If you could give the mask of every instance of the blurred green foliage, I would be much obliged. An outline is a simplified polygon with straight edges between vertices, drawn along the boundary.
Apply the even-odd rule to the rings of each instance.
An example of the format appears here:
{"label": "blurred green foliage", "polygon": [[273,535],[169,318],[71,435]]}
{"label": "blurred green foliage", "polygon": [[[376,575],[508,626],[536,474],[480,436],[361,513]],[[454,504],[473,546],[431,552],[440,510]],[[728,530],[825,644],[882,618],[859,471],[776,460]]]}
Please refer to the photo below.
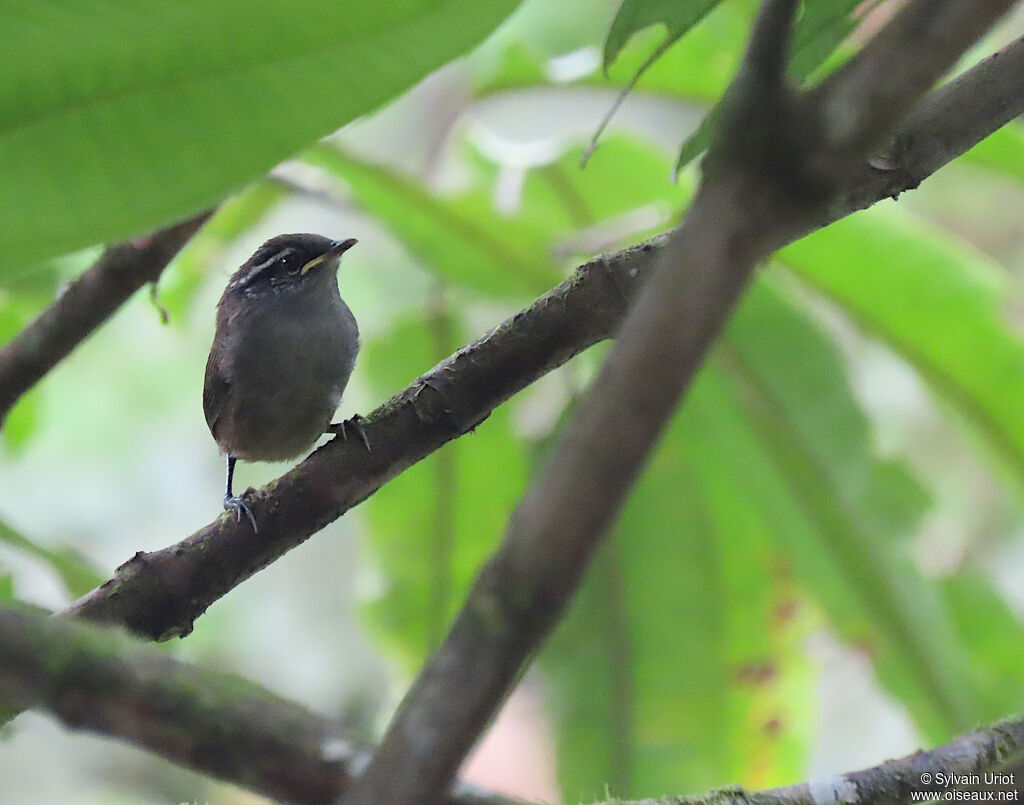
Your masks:
{"label": "blurred green foliage", "polygon": [[1024,480],[1024,424],[1018,415],[1024,402],[1024,355],[1021,351],[1019,334],[1007,326],[1005,307],[1015,291],[1009,277],[991,259],[925,223],[908,217],[893,204],[849,217],[780,251],[778,260],[798,273],[802,280],[841,305],[858,326],[905,356],[935,389],[979,430],[988,445]]}
{"label": "blurred green foliage", "polygon": [[29,539],[4,522],[0,521],[0,543],[16,549],[45,563],[57,574],[64,586],[69,597],[74,599],[103,583],[106,579],[91,563],[88,559],[71,548],[49,549]]}
{"label": "blurred green foliage", "polygon": [[[824,627],[871,658],[881,683],[908,711],[929,743],[1012,711],[1024,697],[1023,628],[980,563],[967,553],[954,567],[924,573],[911,549],[936,501],[931,477],[906,456],[885,453],[850,371],[849,342],[860,338],[882,347],[920,377],[981,461],[1017,496],[1024,487],[1024,341],[1008,317],[1017,289],[998,262],[900,205],[885,203],[791,245],[759,276],[671,426],[567,617],[539,658],[557,736],[560,778],[566,800],[687,793],[731,782],[765,788],[803,777],[813,744],[817,710],[806,637]],[[570,23],[590,9],[578,1],[546,32],[544,4],[530,3],[462,66],[467,97],[446,137],[459,181],[434,182],[428,171],[368,156],[342,137],[319,142],[298,156],[321,184],[312,192],[263,174],[269,167],[359,114],[368,112],[483,38],[516,5],[509,0],[392,3],[381,9],[353,2],[282,4],[269,16],[241,11],[235,2],[181,3],[154,11],[123,2],[114,24],[67,0],[52,31],[5,8],[5,94],[0,99],[0,211],[5,222],[0,280],[0,336],[7,340],[51,297],[63,273],[55,262],[20,271],[28,262],[160,224],[239,189],[161,279],[160,301],[182,327],[228,253],[285,203],[319,194],[356,209],[400,246],[412,266],[362,279],[432,289],[421,302],[377,317],[359,363],[374,401],[380,401],[552,285],[595,251],[626,245],[671,225],[693,194],[693,176],[669,182],[675,154],[621,130],[608,135],[582,172],[578,166],[589,131],[555,139],[547,160],[502,162],[473,135],[474,104],[536,90],[581,93],[608,86],[607,103],[639,73],[634,93],[704,110],[713,107],[740,58],[754,3],[624,1],[604,45],[605,79],[599,58],[570,81],[549,79],[551,62],[568,44],[598,52],[599,41],[576,42]],[[393,480],[366,503],[367,546],[381,584],[364,611],[382,642],[411,671],[438,642],[484,558],[493,550],[539,455],[550,445],[596,359],[586,354],[463,437]],[[797,32],[795,74],[802,79],[843,56],[856,4],[843,0],[807,2]],[[976,184],[1024,180],[1024,131],[1015,123],[964,156]],[[87,561],[0,524],[0,542],[49,566],[73,597],[99,580]],[[43,387],[25,398],[3,431],[7,455],[46,429],[38,406]],[[507,204],[494,200],[511,175],[520,182]],[[703,148],[700,128],[682,149],[687,159]],[[7,570],[0,574],[0,598],[14,594]],[[640,31],[661,22],[667,35]]]}

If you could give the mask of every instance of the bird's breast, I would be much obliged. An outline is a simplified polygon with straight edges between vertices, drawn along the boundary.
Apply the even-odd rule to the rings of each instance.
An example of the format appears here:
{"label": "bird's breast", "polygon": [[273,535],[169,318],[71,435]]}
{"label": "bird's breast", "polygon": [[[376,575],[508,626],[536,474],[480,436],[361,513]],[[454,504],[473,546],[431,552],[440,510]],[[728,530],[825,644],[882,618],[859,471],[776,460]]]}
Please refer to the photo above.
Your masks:
{"label": "bird's breast", "polygon": [[229,454],[247,460],[282,460],[294,457],[309,449],[329,423],[336,410],[353,369],[359,346],[358,330],[352,313],[340,299],[315,302],[312,310],[309,304],[293,305],[283,302],[241,315],[226,334],[226,374],[231,390],[222,444]]}

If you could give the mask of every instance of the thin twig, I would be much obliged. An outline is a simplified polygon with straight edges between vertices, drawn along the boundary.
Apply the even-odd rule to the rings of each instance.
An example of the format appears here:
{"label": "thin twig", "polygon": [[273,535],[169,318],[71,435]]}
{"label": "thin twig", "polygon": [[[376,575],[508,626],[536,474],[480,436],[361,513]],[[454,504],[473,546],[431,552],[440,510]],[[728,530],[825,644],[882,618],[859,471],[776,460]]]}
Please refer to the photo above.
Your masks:
{"label": "thin twig", "polygon": [[[241,678],[177,661],[152,646],[143,645],[120,630],[54,619],[25,608],[0,607],[0,691],[4,704],[48,710],[70,728],[90,731],[132,743],[181,765],[285,802],[319,805],[335,802],[368,759],[369,749],[347,736],[342,726]],[[862,771],[762,792],[727,789],[714,792],[714,801],[727,805],[820,805],[824,802],[873,803],[908,801],[912,792],[942,793],[950,788],[936,784],[935,774],[979,775],[1018,762],[1024,754],[1024,718],[1019,717],[968,733],[931,751],[915,753]],[[524,803],[459,784],[445,805],[520,805]],[[710,795],[629,802],[619,800],[602,805],[707,805]]]}

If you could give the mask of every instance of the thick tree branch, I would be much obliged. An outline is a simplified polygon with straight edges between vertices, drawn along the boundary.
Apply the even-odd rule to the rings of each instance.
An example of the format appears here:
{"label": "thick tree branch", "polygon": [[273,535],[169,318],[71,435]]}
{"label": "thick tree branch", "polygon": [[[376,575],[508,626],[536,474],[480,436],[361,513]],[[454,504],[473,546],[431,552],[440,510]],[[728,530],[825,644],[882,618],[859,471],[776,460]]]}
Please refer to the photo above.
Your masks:
{"label": "thick tree branch", "polygon": [[[49,711],[71,729],[91,731],[132,743],[178,764],[285,802],[318,805],[334,802],[351,782],[354,772],[367,762],[369,749],[347,737],[342,726],[243,679],[177,661],[115,629],[53,619],[24,608],[0,607],[0,695],[4,703]],[[1019,717],[968,733],[931,751],[919,752],[862,771],[762,792],[728,788],[695,797],[672,797],[634,802],[616,800],[614,805],[825,805],[907,802],[912,791],[943,792],[951,788],[936,784],[936,773],[967,775],[1003,768],[1024,758],[1024,718]],[[445,805],[520,805],[524,803],[459,785]],[[932,775],[931,783],[922,782],[924,772]]]}
{"label": "thick tree branch", "polygon": [[57,300],[10,342],[0,349],[0,426],[17,400],[119,308],[133,293],[147,283],[156,281],[172,259],[211,215],[213,211],[205,211],[192,218],[161,230],[141,241],[127,242],[108,247],[94,265],[73,281]]}
{"label": "thick tree branch", "polygon": [[[522,668],[564,612],[593,553],[641,469],[650,450],[736,302],[757,260],[771,253],[830,207],[837,190],[860,164],[852,160],[892,130],[904,112],[987,27],[964,24],[955,0],[914,0],[844,73],[874,75],[872,92],[818,92],[793,100],[782,69],[795,1],[764,0],[743,67],[723,101],[721,121],[708,152],[701,189],[623,325],[591,391],[575,411],[548,466],[533,482],[512,518],[501,547],[484,567],[445,641],[420,671],[368,766],[343,799],[344,805],[428,805],[441,802],[463,759],[514,684]],[[909,79],[885,72],[908,58],[921,60]],[[908,37],[908,20],[925,28]],[[838,130],[832,117],[839,110],[845,116]],[[1009,1],[986,6],[1008,8]]]}
{"label": "thick tree branch", "polygon": [[242,679],[183,664],[117,630],[60,620],[0,607],[0,692],[5,702],[24,708],[41,707],[51,711],[68,726],[117,737],[196,770],[290,802],[327,803],[348,783],[350,763],[364,751],[347,740],[339,726]]}

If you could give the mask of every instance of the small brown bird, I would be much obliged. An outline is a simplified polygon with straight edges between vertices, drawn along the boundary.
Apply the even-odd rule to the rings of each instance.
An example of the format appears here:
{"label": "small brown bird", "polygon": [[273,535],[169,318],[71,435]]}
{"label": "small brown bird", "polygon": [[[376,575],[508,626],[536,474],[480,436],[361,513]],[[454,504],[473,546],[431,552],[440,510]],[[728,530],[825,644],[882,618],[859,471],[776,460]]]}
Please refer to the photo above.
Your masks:
{"label": "small brown bird", "polygon": [[321,434],[331,431],[345,435],[345,424],[353,424],[368,448],[356,415],[348,423],[330,424],[353,369],[359,347],[359,335],[355,317],[340,296],[336,274],[341,255],[358,242],[354,239],[334,241],[314,234],[279,235],[265,242],[233,275],[218,304],[216,331],[207,363],[203,399],[206,423],[228,461],[224,508],[247,516],[255,532],[257,523],[249,506],[231,491],[235,461],[279,461],[297,457],[310,448]]}

